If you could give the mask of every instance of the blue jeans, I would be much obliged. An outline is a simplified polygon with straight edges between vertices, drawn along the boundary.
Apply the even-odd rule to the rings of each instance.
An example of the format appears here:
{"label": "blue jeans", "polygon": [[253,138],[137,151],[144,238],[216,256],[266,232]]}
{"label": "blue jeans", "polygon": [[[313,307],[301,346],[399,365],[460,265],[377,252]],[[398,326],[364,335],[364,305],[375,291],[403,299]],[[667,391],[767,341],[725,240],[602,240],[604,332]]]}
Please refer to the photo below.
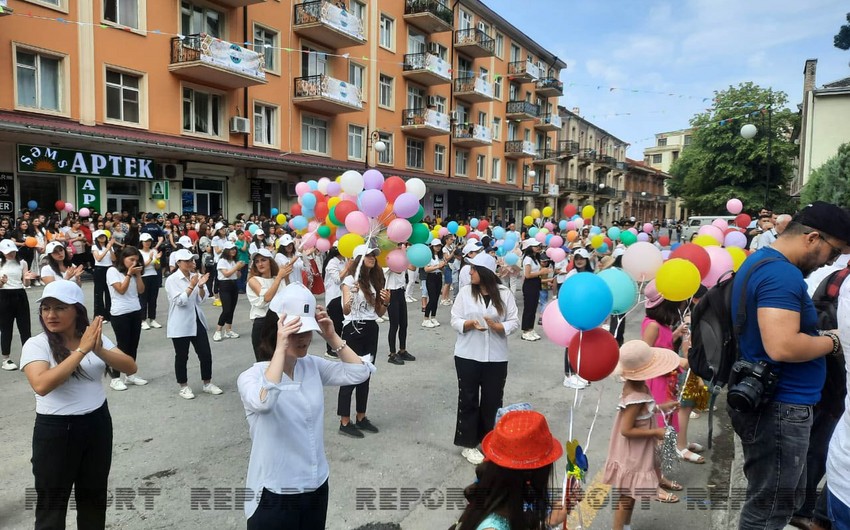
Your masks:
{"label": "blue jeans", "polygon": [[827,489],[827,495],[828,511],[829,517],[832,522],[832,526],[833,530],[850,530],[850,508],[835,496]]}
{"label": "blue jeans", "polygon": [[747,479],[747,496],[741,512],[739,530],[780,530],[785,527],[794,513],[801,507],[805,497],[806,479],[806,460],[813,417],[813,406],[771,402],[757,412],[743,413],[728,409],[733,428],[741,440],[744,457],[743,471]]}

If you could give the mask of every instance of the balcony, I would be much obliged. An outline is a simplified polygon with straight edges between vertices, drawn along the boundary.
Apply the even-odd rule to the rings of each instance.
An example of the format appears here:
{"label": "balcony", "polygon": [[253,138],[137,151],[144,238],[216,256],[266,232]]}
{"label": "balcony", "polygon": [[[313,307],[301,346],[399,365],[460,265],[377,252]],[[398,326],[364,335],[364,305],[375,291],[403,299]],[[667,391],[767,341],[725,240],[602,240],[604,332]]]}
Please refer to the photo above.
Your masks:
{"label": "balcony", "polygon": [[557,131],[561,129],[562,125],[562,120],[558,114],[550,113],[549,113],[538,116],[535,125],[535,129],[542,131]]}
{"label": "balcony", "polygon": [[477,103],[478,102],[488,102],[494,100],[492,85],[485,80],[479,77],[472,77],[465,77],[454,79],[454,94],[456,98],[469,102]]}
{"label": "balcony", "polygon": [[538,96],[547,97],[559,97],[563,96],[563,84],[559,79],[552,77],[546,77],[537,80],[535,84],[535,91]]}
{"label": "balcony", "polygon": [[512,81],[516,81],[522,83],[535,82],[540,76],[540,67],[529,61],[516,61],[508,63],[508,75]]}
{"label": "balcony", "polygon": [[585,148],[578,151],[578,158],[579,164],[583,164],[585,165],[595,161],[596,159],[596,151],[593,149]]}
{"label": "balcony", "polygon": [[266,84],[264,56],[253,51],[203,33],[171,38],[171,63],[168,68],[174,74],[186,79],[208,85],[214,85],[231,89]]}
{"label": "balcony", "polygon": [[321,0],[300,3],[294,5],[294,18],[293,29],[295,33],[303,37],[335,49],[364,44],[366,40],[363,22],[351,13],[328,1]]}
{"label": "balcony", "polygon": [[450,117],[446,114],[438,112],[436,110],[425,108],[416,108],[412,109],[404,109],[402,116],[402,131],[407,134],[421,138],[436,136],[447,135],[451,132]]}
{"label": "balcony", "polygon": [[293,102],[300,107],[327,114],[337,114],[358,111],[363,109],[362,96],[359,88],[346,82],[324,75],[315,75],[311,76],[295,78],[294,95]]}
{"label": "balcony", "polygon": [[477,124],[470,124],[455,124],[453,138],[454,144],[460,147],[472,147],[487,146],[492,144],[492,133],[490,128]]}
{"label": "balcony", "polygon": [[665,204],[669,202],[669,196],[663,195],[657,195],[655,198],[656,202],[663,203]]}
{"label": "balcony", "polygon": [[225,6],[229,8],[237,8],[246,7],[250,5],[262,3],[267,0],[215,0],[215,2],[221,5]]}
{"label": "balcony", "polygon": [[476,58],[493,56],[495,52],[495,40],[482,30],[475,28],[462,29],[455,32],[455,49],[464,54]]}
{"label": "balcony", "polygon": [[553,149],[538,149],[535,155],[534,164],[539,165],[554,165],[558,164],[558,152]]}
{"label": "balcony", "polygon": [[436,33],[450,31],[453,27],[453,13],[451,9],[441,1],[435,0],[407,0],[405,5],[404,18],[408,23],[418,28],[427,33]]}
{"label": "balcony", "polygon": [[626,173],[628,169],[627,163],[625,162],[616,162],[615,168],[618,172],[622,173]]}
{"label": "balcony", "polygon": [[0,17],[11,15],[15,12],[13,9],[7,6],[7,0],[0,0]]}
{"label": "balcony", "polygon": [[614,198],[617,194],[614,188],[608,186],[600,187],[600,185],[597,185],[596,195],[600,196],[600,198]]}
{"label": "balcony", "polygon": [[533,142],[521,140],[510,140],[505,142],[505,157],[513,159],[534,158],[537,156],[537,150]]}
{"label": "balcony", "polygon": [[559,179],[559,183],[561,192],[565,192],[576,191],[578,188],[578,179]]}
{"label": "balcony", "polygon": [[562,157],[571,158],[579,153],[579,146],[578,142],[570,140],[564,140],[559,143],[559,155]]}
{"label": "balcony", "polygon": [[522,121],[535,119],[539,116],[540,109],[539,105],[524,101],[508,101],[506,109],[506,119]]}
{"label": "balcony", "polygon": [[451,67],[449,63],[438,56],[430,53],[416,53],[404,55],[403,74],[404,77],[414,82],[427,86],[431,86],[450,83],[452,82],[451,73]]}

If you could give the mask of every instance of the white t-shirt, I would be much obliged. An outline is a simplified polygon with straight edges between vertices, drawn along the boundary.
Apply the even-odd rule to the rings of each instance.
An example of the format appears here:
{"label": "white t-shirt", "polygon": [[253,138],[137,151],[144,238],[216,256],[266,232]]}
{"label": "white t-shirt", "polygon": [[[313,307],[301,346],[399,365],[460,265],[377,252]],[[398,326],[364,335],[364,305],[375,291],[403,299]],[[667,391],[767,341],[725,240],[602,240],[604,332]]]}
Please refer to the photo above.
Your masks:
{"label": "white t-shirt", "polygon": [[397,273],[393,271],[389,270],[385,273],[386,281],[386,289],[390,290],[401,289],[406,287],[405,272]]}
{"label": "white t-shirt", "polygon": [[[152,276],[157,274],[154,262],[157,251],[152,249],[149,251],[139,249],[140,255],[141,253],[143,259],[141,264],[145,267],[143,271],[142,276]],[[151,260],[150,264],[144,265],[149,259]],[[172,256],[176,255],[172,252]],[[151,259],[152,254],[154,258]]]}
{"label": "white t-shirt", "polygon": [[351,310],[348,314],[344,316],[344,324],[354,321],[377,320],[378,316],[374,307],[368,303],[363,293],[360,289],[358,284],[357,292],[354,292],[355,283],[353,275],[349,275],[343,281],[343,285],[347,286],[352,296]]}
{"label": "white t-shirt", "polygon": [[[295,255],[299,258],[292,263],[292,271],[289,276],[287,284],[303,284],[302,271],[304,267],[303,261],[300,257],[300,253]],[[279,267],[284,267],[290,262],[291,258],[287,257],[281,253],[275,253],[275,261]]]}
{"label": "white t-shirt", "polygon": [[106,278],[111,300],[110,315],[117,316],[126,314],[141,310],[136,279],[132,277],[129,282],[128,288],[124,294],[119,293],[113,284],[123,282],[125,274],[120,272],[116,267],[110,267],[107,272]]}
{"label": "white t-shirt", "polygon": [[[51,266],[46,264],[47,265],[43,265],[40,271],[40,276],[42,279],[56,277],[57,273],[53,269]],[[60,274],[58,279],[64,279],[64,276]]]}
{"label": "white t-shirt", "polygon": [[[565,271],[569,263],[569,259],[565,259],[555,263],[554,268],[555,271]],[[567,279],[569,272],[559,272],[556,276],[556,281],[559,285],[563,283]]]}
{"label": "white t-shirt", "polygon": [[213,249],[214,257],[214,261],[218,261],[221,256],[222,251],[224,246],[228,241],[226,237],[223,238],[216,235],[212,239],[211,244]]}
{"label": "white t-shirt", "polygon": [[95,260],[95,265],[99,267],[111,267],[113,264],[113,254],[112,249],[106,250],[106,247],[103,247],[103,249],[99,249],[96,245],[92,245],[92,253],[97,252],[105,252],[104,256],[99,260]]}
{"label": "white t-shirt", "polygon": [[530,256],[527,256],[522,259],[523,271],[524,273],[526,265],[530,265],[532,269],[530,269],[532,273],[539,271],[541,267],[539,263],[534,261]]}
{"label": "white t-shirt", "polygon": [[220,259],[217,263],[217,279],[220,281],[236,280],[241,276],[241,271],[237,271],[229,276],[225,276],[224,272],[233,268],[237,266],[237,261],[228,261],[224,259]]}
{"label": "white t-shirt", "polygon": [[[101,407],[106,399],[102,381],[106,366],[104,361],[93,352],[88,352],[80,364],[81,369],[88,378],[81,376],[76,377],[72,376],[65,382],[43,397],[36,394],[36,412],[40,414],[61,415],[79,415],[86,414]],[[20,364],[22,369],[31,362],[40,361],[48,362],[50,369],[58,365],[53,356],[45,333],[41,333],[27,340],[23,347]],[[102,335],[102,341],[104,349],[112,349],[116,346],[106,335]]]}
{"label": "white t-shirt", "polygon": [[2,290],[24,289],[23,278],[23,262],[7,260],[6,263],[0,266],[0,276],[6,275],[7,279],[6,283],[2,286]]}
{"label": "white t-shirt", "polygon": [[[850,392],[845,398],[845,410],[838,422],[833,433],[829,446],[826,466],[827,482],[830,492],[846,505],[850,505],[850,476],[847,472],[850,467]],[[838,324],[838,332],[843,350],[846,367],[850,367],[850,281],[845,280],[839,289],[837,316]]]}

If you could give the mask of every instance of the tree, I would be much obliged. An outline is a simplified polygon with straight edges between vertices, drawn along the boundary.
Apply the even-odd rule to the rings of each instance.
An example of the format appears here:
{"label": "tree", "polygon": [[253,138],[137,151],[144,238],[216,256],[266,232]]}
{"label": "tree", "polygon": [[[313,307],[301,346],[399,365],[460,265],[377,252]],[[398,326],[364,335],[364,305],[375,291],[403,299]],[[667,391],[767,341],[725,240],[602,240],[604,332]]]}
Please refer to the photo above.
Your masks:
{"label": "tree", "polygon": [[[768,138],[772,144],[769,173],[768,207],[778,211],[790,211],[792,204],[787,188],[792,174],[791,161],[799,149],[789,140],[799,117],[786,108],[787,96],[782,92],[773,92],[749,82],[721,91],[715,91],[714,106],[703,113],[695,115],[690,121],[693,131],[690,145],[669,170],[673,177],[668,183],[671,194],[684,198],[688,208],[696,214],[712,215],[726,213],[725,205],[729,198],[737,197],[743,202],[747,211],[755,211],[764,206],[768,172]],[[755,138],[745,139],[740,134],[741,126],[750,123],[755,124],[759,131]]]}
{"label": "tree", "polygon": [[840,205],[850,204],[850,142],[839,146],[838,153],[812,172],[807,183],[803,189],[801,199],[803,203],[809,203],[818,200]]}
{"label": "tree", "polygon": [[847,24],[841,26],[838,32],[834,37],[834,46],[842,50],[846,50],[850,49],[850,12],[846,16]]}

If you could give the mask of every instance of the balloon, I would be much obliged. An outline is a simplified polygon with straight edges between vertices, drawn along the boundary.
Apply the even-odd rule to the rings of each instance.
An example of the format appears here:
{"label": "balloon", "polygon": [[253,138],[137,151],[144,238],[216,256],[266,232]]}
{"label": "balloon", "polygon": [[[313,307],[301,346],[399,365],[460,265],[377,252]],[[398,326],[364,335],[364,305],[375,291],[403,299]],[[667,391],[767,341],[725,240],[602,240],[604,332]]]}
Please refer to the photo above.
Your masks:
{"label": "balloon", "polygon": [[493,237],[498,240],[503,239],[504,239],[506,235],[506,231],[503,227],[499,226],[497,226],[493,228]]}
{"label": "balloon", "polygon": [[397,243],[408,241],[410,239],[413,232],[413,227],[407,219],[396,218],[387,226],[387,235],[390,240]]}
{"label": "balloon", "polygon": [[344,235],[339,239],[338,250],[343,257],[352,258],[355,248],[360,245],[365,244],[365,240],[360,235],[349,233]]}
{"label": "balloon", "polygon": [[484,232],[482,231],[486,231],[489,226],[489,222],[485,219],[480,219],[482,220],[479,220],[478,230]]}
{"label": "balloon", "polygon": [[437,230],[438,234],[439,237],[442,238],[450,234],[450,233],[447,227],[442,227]]}
{"label": "balloon", "polygon": [[314,214],[316,219],[320,221],[324,221],[326,219],[329,212],[329,207],[327,202],[319,202],[314,209]]}
{"label": "balloon", "polygon": [[308,193],[301,197],[301,203],[303,208],[312,210],[316,206],[317,202],[316,197],[312,194]]}
{"label": "balloon", "polygon": [[280,211],[276,208],[271,208],[271,215],[272,217],[276,216],[279,212]]}
{"label": "balloon", "polygon": [[417,212],[419,208],[419,200],[413,193],[405,192],[397,197],[394,203],[394,212],[397,216],[407,218],[413,217]]}
{"label": "balloon", "polygon": [[68,203],[66,202],[64,206],[64,210],[69,213],[74,211],[74,206],[72,203]]}
{"label": "balloon", "polygon": [[506,238],[502,243],[501,248],[505,250],[506,251],[510,251],[514,249],[517,243],[516,239],[512,238]]}
{"label": "balloon", "polygon": [[38,205],[37,201],[33,200],[29,200],[27,204],[27,205],[30,210],[34,210],[37,209]]}
{"label": "balloon", "polygon": [[532,226],[528,231],[528,235],[531,237],[535,237],[539,231],[539,228],[535,226]]}
{"label": "balloon", "polygon": [[532,216],[528,215],[523,218],[523,224],[526,226],[531,226],[534,222],[534,220]]}
{"label": "balloon", "polygon": [[418,223],[420,222],[424,219],[425,215],[425,211],[423,206],[419,204],[419,209],[418,207],[417,213],[412,216],[408,217],[408,221],[412,223]]}
{"label": "balloon", "polygon": [[744,229],[748,227],[752,220],[752,219],[749,215],[742,213],[737,215],[735,219],[735,225],[740,228]]}
{"label": "balloon", "polygon": [[[256,224],[252,224],[248,226],[248,230],[251,235],[254,235],[255,233],[259,228]],[[297,218],[300,225],[300,219],[302,218],[298,217],[294,219],[293,220],[293,224],[295,224]],[[295,226],[292,226],[295,228],[300,229]]]}
{"label": "balloon", "polygon": [[108,230],[104,230],[105,233],[107,238],[111,238],[112,236],[112,235],[111,231],[107,229]]}
{"label": "balloon", "polygon": [[604,244],[604,239],[602,235],[598,234],[594,235],[591,239],[591,245],[594,249],[598,249],[600,247]]}
{"label": "balloon", "polygon": [[596,212],[595,208],[591,205],[587,205],[582,208],[582,218],[584,219],[588,219],[592,218],[595,214]]}
{"label": "balloon", "polygon": [[730,255],[732,259],[733,265],[733,271],[737,273],[738,269],[747,257],[746,253],[742,248],[734,247],[727,247],[726,250]]}
{"label": "balloon", "polygon": [[601,234],[601,228],[597,226],[591,226],[589,232],[590,235],[594,235]]}
{"label": "balloon", "polygon": [[579,230],[583,229],[582,228],[585,224],[583,219],[576,219],[572,222],[574,222],[575,229]]}
{"label": "balloon", "polygon": [[621,234],[621,230],[617,227],[612,227],[608,229],[607,234],[610,239],[615,241],[619,239]]}
{"label": "balloon", "polygon": [[360,210],[369,217],[376,217],[382,214],[387,204],[384,194],[380,190],[372,188],[374,189],[367,189],[361,193],[359,198]]}
{"label": "balloon", "polygon": [[[296,230],[303,230],[307,228],[309,223],[307,219],[303,216],[295,216],[290,222],[292,228]],[[252,224],[249,230],[252,236],[258,227]]]}
{"label": "balloon", "polygon": [[554,235],[549,241],[549,246],[553,248],[559,248],[563,246],[564,245],[564,241],[562,237],[560,236]]}
{"label": "balloon", "polygon": [[383,174],[379,171],[375,169],[369,169],[363,173],[362,178],[363,176],[364,186],[366,190],[381,190],[384,184],[385,180]]}
{"label": "balloon", "polygon": [[302,207],[301,205],[296,203],[297,204],[293,204],[290,208],[290,212],[292,216],[295,216],[302,215],[303,211],[302,212]]}
{"label": "balloon", "polygon": [[454,234],[456,234],[459,227],[459,224],[455,221],[450,221],[447,225],[447,229],[449,233]]}
{"label": "balloon", "polygon": [[718,245],[724,240],[725,234],[725,228],[721,229],[714,225],[705,225],[699,228],[698,235],[707,235],[711,237],[716,240]]}
{"label": "balloon", "polygon": [[330,237],[331,233],[331,230],[329,226],[325,225],[318,227],[317,232],[318,236],[322,238],[326,238]]}
{"label": "balloon", "polygon": [[633,244],[637,242],[637,237],[631,230],[627,230],[620,233],[620,241],[628,247]]}
{"label": "balloon", "polygon": [[653,231],[653,224],[648,222],[643,225],[642,230],[644,233],[651,234]]}
{"label": "balloon", "polygon": [[724,244],[727,248],[732,247],[737,247],[742,249],[746,247],[747,240],[746,236],[742,233],[737,231],[733,231],[728,233],[725,237]]}
{"label": "balloon", "polygon": [[611,267],[598,273],[598,275],[608,286],[613,296],[612,314],[618,315],[626,313],[637,303],[638,297],[638,289],[636,283],[626,272],[619,268],[615,267]]}
{"label": "balloon", "polygon": [[733,271],[734,265],[732,257],[726,249],[718,246],[711,246],[704,248],[710,257],[711,265],[709,272],[702,280],[703,285],[709,288],[714,286],[722,279],[728,276],[729,273]]}
{"label": "balloon", "polygon": [[[327,239],[323,238],[319,238],[315,244],[315,248],[321,252],[327,252],[332,247],[331,242]],[[321,187],[321,181],[320,184]]]}
{"label": "balloon", "polygon": [[542,315],[542,325],[544,333],[549,340],[561,347],[567,347],[572,337],[579,332],[567,323],[560,311],[557,300],[553,300],[546,305]]}
{"label": "balloon", "polygon": [[736,198],[732,198],[727,201],[726,205],[727,211],[733,215],[737,215],[741,213],[743,206],[742,202]]}
{"label": "balloon", "polygon": [[464,226],[459,226],[457,232],[457,236],[461,237],[465,237],[467,234],[467,228]]}
{"label": "balloon", "polygon": [[318,190],[324,194],[327,195],[327,188],[331,181],[327,177],[323,177],[319,179],[318,184]]}
{"label": "balloon", "polygon": [[619,362],[619,345],[613,335],[606,330],[597,328],[573,336],[570,342],[568,353],[571,366],[575,368],[577,375],[588,381],[599,381],[605,378],[613,372]]}
{"label": "balloon", "polygon": [[710,257],[704,248],[693,243],[686,243],[673,250],[670,256],[671,259],[681,258],[691,262],[697,267],[701,278],[705,278],[709,272],[711,265]]}
{"label": "balloon", "polygon": [[672,251],[667,249],[663,249],[661,252],[663,258],[665,262],[670,259],[670,256]]}
{"label": "balloon", "polygon": [[310,192],[310,185],[306,182],[298,182],[295,187],[295,190],[298,197],[300,197]]}
{"label": "balloon", "polygon": [[640,242],[648,242],[650,238],[649,234],[645,233],[646,232],[642,232],[637,235],[637,240]]}
{"label": "balloon", "polygon": [[541,217],[541,213],[539,209],[535,208],[531,210],[531,216],[533,219],[537,219]]}
{"label": "balloon", "polygon": [[655,280],[657,290],[665,299],[676,302],[686,300],[694,295],[698,289],[700,284],[700,272],[694,264],[684,259],[677,258],[666,261],[658,270]]}
{"label": "balloon", "polygon": [[389,252],[387,256],[387,266],[394,272],[400,274],[406,272],[409,263],[407,255],[403,249],[396,249]]}
{"label": "balloon", "polygon": [[716,227],[725,232],[729,227],[729,223],[727,220],[720,218],[714,220],[711,224]]}
{"label": "balloon", "polygon": [[511,266],[516,265],[519,261],[519,256],[511,252],[512,253],[509,253],[504,256],[504,260],[506,265]]}
{"label": "balloon", "polygon": [[609,252],[609,245],[606,243],[604,243],[599,247],[598,252],[601,254],[605,254]]}
{"label": "balloon", "polygon": [[546,233],[541,231],[538,231],[534,236],[537,241],[541,243],[545,243],[546,239]]}
{"label": "balloon", "polygon": [[577,212],[577,208],[575,205],[571,204],[566,204],[563,210],[564,216],[568,218],[572,218]]}
{"label": "balloon", "polygon": [[704,247],[715,246],[719,246],[720,244],[719,240],[714,237],[710,235],[705,234],[701,234],[694,238],[693,243],[700,246]]}
{"label": "balloon", "polygon": [[567,240],[570,242],[574,242],[577,238],[579,233],[575,230],[569,230],[567,233]]}
{"label": "balloon", "polygon": [[544,217],[550,217],[553,215],[554,211],[552,207],[551,206],[547,206],[543,208],[542,213]]}
{"label": "balloon", "polygon": [[364,181],[363,177],[359,172],[352,170],[348,170],[342,174],[340,182],[341,187],[344,192],[350,195],[357,196],[364,188]]}
{"label": "balloon", "polygon": [[564,220],[561,220],[558,225],[560,230],[563,231],[567,230],[568,226],[568,221]]}
{"label": "balloon", "polygon": [[335,215],[337,220],[342,224],[344,224],[347,217],[353,212],[357,211],[357,207],[355,203],[351,201],[347,200],[343,200],[338,203],[335,207]]}
{"label": "balloon", "polygon": [[318,239],[315,232],[311,232],[303,236],[301,243],[301,249],[309,249],[314,248],[316,243]]}
{"label": "balloon", "polygon": [[63,211],[65,207],[65,205],[64,201],[60,200],[57,200],[54,205],[57,211]]}
{"label": "balloon", "polygon": [[580,330],[588,330],[599,326],[611,312],[613,305],[613,296],[605,281],[593,273],[581,272],[570,277],[562,284],[559,290],[558,301],[560,310],[566,321],[574,327]]}
{"label": "balloon", "polygon": [[408,240],[412,245],[429,242],[429,236],[430,232],[427,225],[420,223],[412,224],[412,229],[411,234]]}
{"label": "balloon", "polygon": [[316,190],[318,190],[318,183],[316,180],[312,180],[312,179],[307,181],[311,191]]}
{"label": "balloon", "polygon": [[[82,217],[89,217],[91,213],[89,208],[84,208],[86,207],[79,209],[79,215]],[[165,202],[163,201],[162,201],[163,203]]]}
{"label": "balloon", "polygon": [[418,178],[410,178],[406,183],[406,189],[407,193],[411,193],[416,197],[417,201],[422,199],[426,193],[426,186],[422,180]]}
{"label": "balloon", "polygon": [[398,196],[405,192],[406,192],[406,186],[404,181],[399,176],[391,176],[384,181],[382,189],[388,202],[394,202]]}
{"label": "balloon", "polygon": [[351,233],[362,235],[368,234],[370,227],[369,219],[362,211],[356,211],[351,213],[346,217],[345,224],[346,229]]}
{"label": "balloon", "polygon": [[622,258],[623,269],[631,275],[636,280],[642,282],[652,280],[663,263],[663,258],[659,249],[652,244],[647,242],[637,242],[628,247]]}
{"label": "balloon", "polygon": [[561,248],[549,248],[548,251],[550,251],[549,257],[555,262],[559,262],[565,260],[567,256],[565,250]]}
{"label": "balloon", "polygon": [[333,197],[338,196],[341,192],[341,185],[337,182],[330,182],[327,186],[327,192],[328,196]]}
{"label": "balloon", "polygon": [[275,218],[275,219],[277,223],[282,225],[283,224],[286,222],[286,218],[284,214],[278,213]]}
{"label": "balloon", "polygon": [[670,238],[666,235],[659,236],[658,243],[662,246],[669,246],[670,242]]}
{"label": "balloon", "polygon": [[479,219],[474,217],[470,220],[470,226],[473,228],[477,228],[479,223]]}
{"label": "balloon", "polygon": [[31,236],[29,236],[25,238],[25,245],[30,248],[33,248],[37,246],[38,242],[36,238]]}
{"label": "balloon", "polygon": [[411,265],[418,267],[424,267],[431,261],[432,255],[431,251],[425,244],[420,243],[410,246],[407,250],[407,257]]}

